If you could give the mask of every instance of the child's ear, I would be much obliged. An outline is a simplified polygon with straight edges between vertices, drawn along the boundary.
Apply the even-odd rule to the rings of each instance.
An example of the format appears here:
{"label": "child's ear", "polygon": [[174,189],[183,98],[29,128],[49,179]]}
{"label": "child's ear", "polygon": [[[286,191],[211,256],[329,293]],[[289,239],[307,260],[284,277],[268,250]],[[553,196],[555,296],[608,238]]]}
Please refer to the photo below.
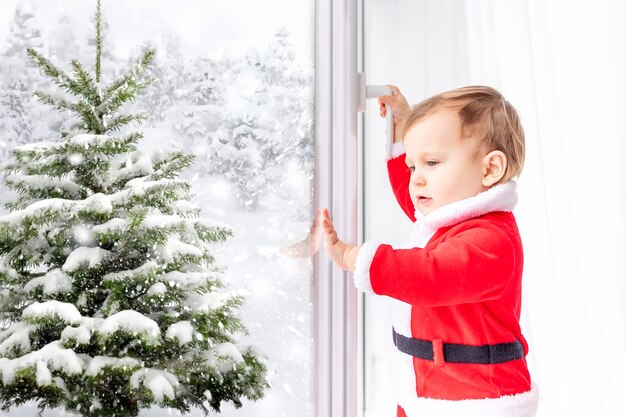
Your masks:
{"label": "child's ear", "polygon": [[483,166],[484,168],[483,172],[482,185],[486,187],[490,187],[496,184],[501,180],[505,173],[507,165],[507,160],[506,155],[501,151],[495,150],[488,153],[483,159]]}

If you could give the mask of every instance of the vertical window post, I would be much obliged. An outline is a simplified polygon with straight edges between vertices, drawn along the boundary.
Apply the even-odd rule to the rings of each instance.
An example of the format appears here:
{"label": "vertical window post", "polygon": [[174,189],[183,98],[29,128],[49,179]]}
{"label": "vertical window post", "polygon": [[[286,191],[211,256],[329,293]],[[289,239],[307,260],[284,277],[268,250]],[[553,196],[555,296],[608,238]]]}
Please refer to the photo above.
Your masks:
{"label": "vertical window post", "polygon": [[[345,241],[355,243],[359,234],[358,158],[359,154],[357,120],[357,0],[318,0],[316,4],[316,160],[316,200],[320,207],[328,207],[340,237]],[[358,295],[349,275],[335,267],[322,249],[315,265],[314,281],[316,352],[317,375],[316,382],[316,415],[328,417],[356,417],[358,413],[358,367],[359,355],[357,334],[358,330]]]}

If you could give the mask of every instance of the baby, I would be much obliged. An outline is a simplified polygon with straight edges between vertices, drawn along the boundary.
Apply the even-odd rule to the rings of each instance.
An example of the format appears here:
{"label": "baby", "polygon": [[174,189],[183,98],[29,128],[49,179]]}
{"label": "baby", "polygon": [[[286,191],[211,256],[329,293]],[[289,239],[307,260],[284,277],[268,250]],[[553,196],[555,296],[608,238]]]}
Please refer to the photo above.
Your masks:
{"label": "baby", "polygon": [[392,379],[398,403],[397,417],[470,416],[524,417],[535,415],[538,399],[537,388],[532,385],[525,358],[529,349],[520,328],[523,250],[513,211],[517,200],[515,178],[521,173],[525,152],[524,133],[516,110],[493,87],[469,86],[438,94],[410,108],[398,89],[392,86],[393,95],[380,98],[382,116],[385,103],[392,108],[398,134],[387,164],[391,185],[400,206],[414,223],[406,244],[399,248],[369,241],[360,246],[349,245],[339,239],[327,210],[322,210],[319,217],[328,254],[340,268],[353,272],[356,287],[368,293],[387,296],[399,301],[391,332],[395,346],[392,362]]}

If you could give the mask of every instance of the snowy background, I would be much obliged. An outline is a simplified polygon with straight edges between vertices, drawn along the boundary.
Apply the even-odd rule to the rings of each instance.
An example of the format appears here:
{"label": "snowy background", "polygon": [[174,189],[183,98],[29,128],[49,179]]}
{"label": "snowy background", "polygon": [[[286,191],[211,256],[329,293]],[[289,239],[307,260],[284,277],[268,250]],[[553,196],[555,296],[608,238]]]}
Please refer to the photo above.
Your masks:
{"label": "snowy background", "polygon": [[[244,288],[250,293],[240,315],[250,331],[249,340],[268,355],[273,387],[262,401],[245,404],[239,411],[224,406],[222,416],[313,416],[312,395],[313,359],[309,286],[312,268],[308,260],[285,256],[284,248],[305,238],[310,222],[313,170],[313,1],[209,1],[189,0],[182,2],[105,0],[103,4],[104,32],[103,79],[109,81],[129,67],[146,47],[156,48],[157,57],[151,73],[156,82],[133,106],[149,114],[149,121],[139,128],[144,134],[142,150],[177,149],[196,155],[195,163],[186,172],[204,216],[228,223],[235,233],[214,255],[227,269],[227,283],[234,288]],[[50,110],[30,97],[34,89],[52,90],[50,85],[28,61],[24,49],[30,45],[64,69],[73,58],[92,69],[96,50],[93,44],[95,1],[61,0],[32,2],[1,0],[0,13],[0,159],[6,162],[14,145],[56,139],[71,124],[66,115]],[[33,406],[10,411],[9,416],[33,415]],[[144,415],[170,415],[168,411],[155,410]],[[0,202],[7,200],[4,185],[0,186]],[[62,415],[51,410],[45,416]]]}

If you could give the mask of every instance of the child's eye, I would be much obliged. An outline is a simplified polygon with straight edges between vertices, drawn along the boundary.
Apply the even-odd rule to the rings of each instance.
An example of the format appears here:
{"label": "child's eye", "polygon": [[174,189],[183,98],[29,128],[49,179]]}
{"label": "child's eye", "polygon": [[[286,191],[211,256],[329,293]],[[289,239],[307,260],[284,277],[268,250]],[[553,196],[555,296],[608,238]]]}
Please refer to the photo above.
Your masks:
{"label": "child's eye", "polygon": [[409,166],[408,168],[411,172],[415,172],[415,166]]}
{"label": "child's eye", "polygon": [[438,164],[439,162],[440,161],[430,160],[426,162],[426,165],[429,166],[434,166]]}

